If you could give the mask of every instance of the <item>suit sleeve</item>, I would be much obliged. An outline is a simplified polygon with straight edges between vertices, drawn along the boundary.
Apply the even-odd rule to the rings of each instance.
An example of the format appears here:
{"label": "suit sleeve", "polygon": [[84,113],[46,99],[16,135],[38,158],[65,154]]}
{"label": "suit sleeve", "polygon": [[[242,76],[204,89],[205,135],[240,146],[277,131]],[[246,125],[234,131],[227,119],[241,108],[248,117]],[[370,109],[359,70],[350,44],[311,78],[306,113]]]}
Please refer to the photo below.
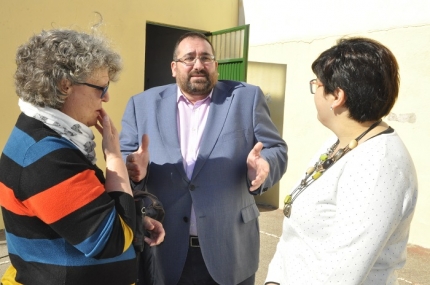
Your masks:
{"label": "suit sleeve", "polygon": [[286,171],[287,165],[287,144],[281,137],[276,127],[270,117],[270,113],[269,108],[266,102],[266,99],[262,91],[259,87],[256,87],[254,95],[253,114],[253,119],[254,133],[256,142],[262,142],[264,147],[261,153],[264,158],[270,165],[270,171],[268,177],[259,190],[254,191],[254,194],[261,194],[278,182]]}
{"label": "suit sleeve", "polygon": [[122,128],[120,134],[120,140],[121,152],[123,156],[124,162],[127,155],[137,150],[139,147],[140,140],[138,138],[138,132],[136,116],[136,111],[135,104],[133,96],[128,102],[122,119]]}

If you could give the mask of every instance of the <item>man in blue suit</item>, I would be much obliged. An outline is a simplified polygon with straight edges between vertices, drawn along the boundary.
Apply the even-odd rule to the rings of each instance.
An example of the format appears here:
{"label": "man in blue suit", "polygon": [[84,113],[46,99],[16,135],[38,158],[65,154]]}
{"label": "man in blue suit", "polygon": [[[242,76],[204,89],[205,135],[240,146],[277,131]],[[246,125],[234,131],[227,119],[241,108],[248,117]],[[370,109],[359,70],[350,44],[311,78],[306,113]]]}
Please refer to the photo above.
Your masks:
{"label": "man in blue suit", "polygon": [[218,80],[217,63],[212,45],[203,34],[191,32],[180,37],[175,47],[171,69],[177,83],[150,89],[129,99],[122,121],[121,146],[131,180],[138,185],[145,184],[148,191],[156,195],[163,204],[166,212],[163,224],[166,232],[164,242],[156,248],[155,257],[161,275],[160,284],[174,285],[203,284],[246,285],[254,284],[259,261],[259,212],[253,196],[261,194],[280,180],[287,167],[287,147],[270,118],[264,95],[259,87],[240,82]]}

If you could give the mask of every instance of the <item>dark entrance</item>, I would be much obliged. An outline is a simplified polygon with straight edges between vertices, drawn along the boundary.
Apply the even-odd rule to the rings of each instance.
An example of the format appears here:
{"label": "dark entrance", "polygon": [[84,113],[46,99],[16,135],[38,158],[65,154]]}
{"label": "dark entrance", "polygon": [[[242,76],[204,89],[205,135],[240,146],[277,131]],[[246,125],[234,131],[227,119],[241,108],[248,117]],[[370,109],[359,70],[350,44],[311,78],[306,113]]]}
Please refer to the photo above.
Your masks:
{"label": "dark entrance", "polygon": [[[149,23],[147,23],[146,26],[145,71],[144,90],[154,87],[171,83],[175,83],[175,78],[172,77],[171,70],[171,64],[173,57],[173,50],[177,39],[183,34],[189,31],[197,31],[192,29],[180,28]],[[199,31],[197,32],[208,33],[205,31]]]}

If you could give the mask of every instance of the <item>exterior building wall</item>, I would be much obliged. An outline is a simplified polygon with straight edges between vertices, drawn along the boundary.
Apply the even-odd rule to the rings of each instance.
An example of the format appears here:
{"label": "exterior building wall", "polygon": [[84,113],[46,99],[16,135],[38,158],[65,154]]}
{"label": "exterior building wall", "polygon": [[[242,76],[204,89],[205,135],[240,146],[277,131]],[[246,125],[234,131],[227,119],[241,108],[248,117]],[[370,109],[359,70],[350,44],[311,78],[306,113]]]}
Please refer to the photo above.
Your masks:
{"label": "exterior building wall", "polygon": [[391,49],[398,61],[401,80],[399,97],[390,115],[385,118],[388,124],[400,134],[414,161],[418,176],[419,186],[419,197],[410,235],[410,243],[430,248],[430,208],[426,205],[430,199],[430,177],[427,173],[429,156],[426,152],[426,142],[430,141],[430,114],[427,109],[429,101],[427,83],[430,77],[430,24],[427,25],[399,27],[386,30],[377,30],[351,34],[317,37],[273,43],[254,45],[250,45],[249,60],[254,61],[283,64],[287,66],[284,107],[283,137],[289,146],[289,159],[287,172],[281,181],[278,207],[282,207],[285,195],[289,193],[294,183],[301,179],[310,162],[311,157],[325,139],[332,133],[317,120],[313,97],[309,90],[309,81],[315,77],[311,69],[311,65],[321,52],[335,44],[337,39],[343,36],[365,36],[379,41]]}
{"label": "exterior building wall", "polygon": [[[266,97],[267,102],[270,112],[270,116],[282,137],[286,139],[283,135],[284,109],[285,90],[286,70],[286,65],[282,64],[278,64],[257,62],[248,62],[248,71],[247,82],[259,86],[262,90]],[[276,183],[268,192],[263,195],[257,196],[255,198],[257,203],[261,204],[274,206],[274,205],[278,206],[280,197],[279,183]]]}
{"label": "exterior building wall", "polygon": [[[97,32],[106,35],[112,42],[113,48],[119,52],[123,58],[124,68],[119,81],[110,85],[110,102],[104,106],[119,130],[120,121],[129,97],[142,91],[144,86],[145,34],[146,22],[150,22],[193,29],[212,31],[225,29],[237,26],[238,22],[238,2],[234,0],[217,0],[195,1],[188,0],[176,1],[127,0],[119,1],[94,0],[90,1],[78,0],[71,1],[65,0],[45,0],[41,1],[25,0],[14,1],[0,0],[0,49],[1,53],[0,84],[2,91],[0,99],[0,110],[2,121],[2,125],[0,129],[0,150],[2,150],[19,115],[18,98],[15,92],[13,76],[16,68],[15,63],[15,56],[18,46],[25,42],[34,34],[53,28],[69,28],[91,33],[91,28],[102,20],[102,24],[97,27]],[[101,138],[96,129],[93,130],[96,136],[98,164],[101,169],[105,168],[101,147]],[[3,222],[0,217],[0,228],[4,228]],[[165,68],[170,70],[170,66],[162,66]]]}

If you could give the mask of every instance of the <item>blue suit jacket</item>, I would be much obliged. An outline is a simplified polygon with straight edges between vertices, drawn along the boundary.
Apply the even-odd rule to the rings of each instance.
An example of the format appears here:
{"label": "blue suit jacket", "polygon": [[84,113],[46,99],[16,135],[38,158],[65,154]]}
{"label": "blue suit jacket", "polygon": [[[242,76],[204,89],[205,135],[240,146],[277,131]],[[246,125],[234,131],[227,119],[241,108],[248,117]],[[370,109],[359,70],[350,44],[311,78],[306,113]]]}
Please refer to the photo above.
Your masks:
{"label": "blue suit jacket", "polygon": [[149,135],[150,166],[146,181],[147,190],[158,197],[165,207],[166,215],[163,223],[166,233],[165,241],[156,248],[157,261],[167,285],[177,284],[185,262],[189,243],[189,223],[192,203],[195,209],[199,240],[204,260],[211,275],[218,284],[237,284],[257,272],[259,260],[259,229],[258,220],[259,212],[253,196],[249,192],[246,161],[248,154],[257,142],[265,144],[261,155],[270,163],[270,173],[262,187],[253,194],[262,193],[278,181],[286,170],[287,160],[287,147],[271,120],[264,96],[260,88],[242,82],[226,81],[219,81],[214,89],[207,121],[201,142],[201,146],[191,179],[188,179],[184,170],[177,128],[177,84],[172,84],[151,89],[130,98],[122,120],[122,129],[120,137],[121,146],[124,157],[138,148],[143,133]]}

